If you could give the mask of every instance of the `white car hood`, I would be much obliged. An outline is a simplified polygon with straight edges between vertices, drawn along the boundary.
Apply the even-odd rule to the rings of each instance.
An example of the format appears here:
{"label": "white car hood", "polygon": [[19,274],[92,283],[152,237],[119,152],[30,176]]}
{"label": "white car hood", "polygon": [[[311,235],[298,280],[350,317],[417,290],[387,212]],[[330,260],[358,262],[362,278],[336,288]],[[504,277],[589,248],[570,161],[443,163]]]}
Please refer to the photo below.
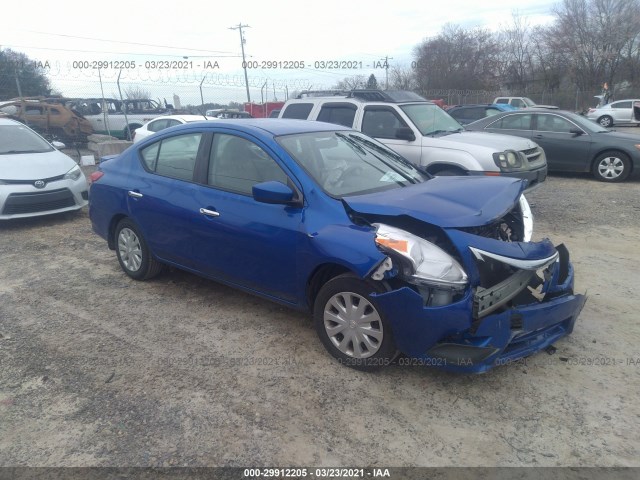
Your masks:
{"label": "white car hood", "polygon": [[[484,132],[461,131],[461,132],[436,137],[439,144],[443,146],[445,142],[450,144],[450,148],[461,148],[460,144],[471,145],[475,147],[479,146],[489,148],[496,152],[501,152],[507,150],[514,150],[518,151],[527,149],[536,148],[537,144],[530,140],[522,137]],[[423,144],[429,144],[431,137],[423,137]]]}
{"label": "white car hood", "polygon": [[51,178],[66,174],[71,169],[76,165],[76,162],[68,156],[56,150],[50,152],[40,153],[12,154],[4,154],[0,155],[0,180],[34,180]]}

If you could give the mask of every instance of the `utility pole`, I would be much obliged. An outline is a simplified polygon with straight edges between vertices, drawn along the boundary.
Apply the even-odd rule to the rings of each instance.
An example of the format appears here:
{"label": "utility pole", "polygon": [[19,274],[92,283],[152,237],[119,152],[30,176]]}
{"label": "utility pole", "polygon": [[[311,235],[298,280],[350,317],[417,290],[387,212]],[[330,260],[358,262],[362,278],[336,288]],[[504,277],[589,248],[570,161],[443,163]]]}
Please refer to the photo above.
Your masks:
{"label": "utility pole", "polygon": [[234,30],[239,30],[240,33],[241,45],[243,64],[245,81],[246,87],[247,96],[247,100],[249,103],[251,102],[248,81],[247,70],[245,56],[244,46],[245,40],[243,34],[243,28],[250,28],[250,25],[242,25],[240,22],[237,26],[233,27],[229,27],[229,29]]}
{"label": "utility pole", "polygon": [[393,57],[388,57],[388,55],[383,59],[380,60],[384,60],[386,78],[385,79],[385,90],[388,90],[388,70],[389,66],[388,61],[389,60],[393,59]]}

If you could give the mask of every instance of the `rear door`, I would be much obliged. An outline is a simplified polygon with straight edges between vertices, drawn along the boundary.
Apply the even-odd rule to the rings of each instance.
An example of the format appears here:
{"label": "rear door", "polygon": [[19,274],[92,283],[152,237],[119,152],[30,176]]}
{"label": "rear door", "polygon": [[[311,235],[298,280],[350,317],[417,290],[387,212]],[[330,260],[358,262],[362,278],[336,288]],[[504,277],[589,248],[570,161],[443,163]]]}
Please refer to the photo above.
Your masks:
{"label": "rear door", "polygon": [[[558,114],[534,114],[534,130],[532,140],[539,144],[545,152],[549,170],[562,171],[588,171],[591,157],[591,147],[592,141],[590,136],[576,125]],[[577,135],[570,130],[579,130],[584,133]]]}
{"label": "rear door", "polygon": [[142,149],[140,153],[141,168],[138,175],[132,175],[131,182],[132,188],[128,192],[128,204],[130,215],[141,228],[153,252],[162,259],[194,270],[198,266],[193,260],[191,236],[194,221],[200,218],[199,203],[195,198],[197,187],[194,178],[197,157],[206,155],[207,141],[212,136],[201,131],[184,131],[179,134],[165,137]]}
{"label": "rear door", "polygon": [[630,100],[626,101],[620,101],[611,103],[611,109],[612,115],[614,119],[614,123],[630,123],[632,120],[632,116],[633,110],[632,106],[633,102]]}

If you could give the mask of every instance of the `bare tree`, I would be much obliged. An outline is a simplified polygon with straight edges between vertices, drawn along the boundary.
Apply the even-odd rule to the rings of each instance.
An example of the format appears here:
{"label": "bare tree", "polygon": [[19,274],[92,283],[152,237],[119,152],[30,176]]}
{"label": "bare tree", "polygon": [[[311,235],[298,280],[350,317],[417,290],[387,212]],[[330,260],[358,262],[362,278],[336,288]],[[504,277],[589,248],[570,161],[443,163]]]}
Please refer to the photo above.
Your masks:
{"label": "bare tree", "polygon": [[598,89],[605,81],[611,85],[617,80],[617,73],[631,42],[635,42],[640,31],[640,2],[636,0],[563,0],[562,4],[552,9],[557,19],[550,31],[552,48],[557,52],[561,52],[577,86],[584,90]]}
{"label": "bare tree", "polygon": [[495,84],[498,60],[499,47],[496,37],[488,30],[479,28],[467,30],[457,25],[448,24],[444,27],[439,35],[430,39],[426,39],[414,49],[417,83],[422,90],[438,88],[469,89],[477,89],[494,88]]}
{"label": "bare tree", "polygon": [[334,89],[343,90],[350,90],[360,88],[365,88],[367,84],[367,78],[363,75],[355,75],[350,77],[346,77],[340,81],[335,84]]}
{"label": "bare tree", "polygon": [[150,91],[139,86],[130,86],[123,89],[123,94],[126,99],[148,99],[152,97]]}
{"label": "bare tree", "polygon": [[417,84],[415,74],[413,70],[409,68],[391,67],[389,74],[389,83],[388,88],[395,90],[413,90],[417,89]]}
{"label": "bare tree", "polygon": [[512,23],[501,30],[498,36],[500,46],[499,55],[501,60],[498,64],[499,71],[502,84],[508,88],[517,90],[523,92],[527,92],[528,88],[534,80],[534,67],[532,55],[531,34],[531,30],[525,18],[521,17],[518,13],[514,12],[512,16]]}

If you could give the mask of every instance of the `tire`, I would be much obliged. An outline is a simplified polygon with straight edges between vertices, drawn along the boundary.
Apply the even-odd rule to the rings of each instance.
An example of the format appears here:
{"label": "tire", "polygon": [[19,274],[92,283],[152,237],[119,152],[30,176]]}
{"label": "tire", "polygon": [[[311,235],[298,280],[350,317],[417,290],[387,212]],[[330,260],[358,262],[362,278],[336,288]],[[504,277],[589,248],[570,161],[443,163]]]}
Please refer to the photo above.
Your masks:
{"label": "tire", "polygon": [[141,127],[142,126],[137,124],[133,124],[129,126],[129,128],[125,127],[123,133],[124,139],[128,141],[132,141],[132,137],[136,129],[137,129]]}
{"label": "tire", "polygon": [[628,155],[622,152],[616,151],[605,151],[597,157],[594,161],[592,172],[596,179],[605,182],[619,182],[623,181],[629,176],[631,169],[631,164]]}
{"label": "tire", "polygon": [[126,217],[120,221],[117,226],[115,232],[115,244],[118,260],[123,271],[130,277],[136,280],[146,280],[157,276],[163,268],[163,265],[154,258],[149,249],[147,244],[135,223]]}
{"label": "tire", "polygon": [[608,128],[612,126],[613,126],[613,120],[611,116],[606,115],[599,118],[598,118],[597,122],[603,127]]}
{"label": "tire", "polygon": [[[394,360],[398,353],[389,323],[376,306],[376,302],[368,295],[373,292],[381,293],[385,291],[382,287],[366,281],[352,274],[343,274],[328,281],[320,290],[314,302],[314,323],[318,336],[328,352],[342,364],[358,370],[371,372],[379,370],[388,365]],[[357,315],[365,321],[358,322]]]}

